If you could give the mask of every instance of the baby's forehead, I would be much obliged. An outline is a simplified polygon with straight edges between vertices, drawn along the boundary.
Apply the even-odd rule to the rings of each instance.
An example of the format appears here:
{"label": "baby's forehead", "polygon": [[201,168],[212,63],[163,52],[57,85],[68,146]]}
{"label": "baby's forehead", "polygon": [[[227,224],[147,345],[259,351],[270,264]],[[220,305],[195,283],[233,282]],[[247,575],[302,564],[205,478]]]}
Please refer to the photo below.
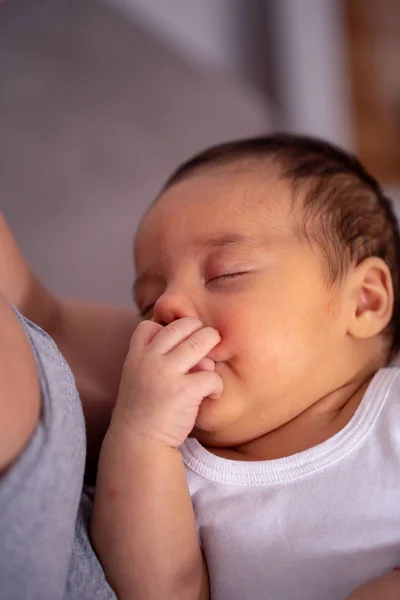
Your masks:
{"label": "baby's forehead", "polygon": [[147,214],[138,232],[135,248],[135,263],[146,268],[147,263],[157,263],[165,257],[194,252],[210,248],[242,248],[266,244],[270,247],[284,243],[293,235],[293,224],[291,214],[291,190],[287,183],[279,180],[262,181],[251,173],[231,174],[224,176],[215,172],[182,181],[168,189],[159,197]]}
{"label": "baby's forehead", "polygon": [[234,169],[230,165],[220,169],[214,168],[195,173],[164,190],[157,198],[149,210],[144,220],[146,224],[158,225],[162,227],[168,225],[170,219],[179,219],[179,215],[186,214],[193,218],[192,224],[197,224],[211,213],[217,218],[222,215],[228,220],[239,212],[243,217],[252,216],[268,218],[279,215],[283,218],[289,219],[292,213],[293,195],[292,187],[289,182],[278,176],[276,169],[265,172],[253,165],[246,168]]}

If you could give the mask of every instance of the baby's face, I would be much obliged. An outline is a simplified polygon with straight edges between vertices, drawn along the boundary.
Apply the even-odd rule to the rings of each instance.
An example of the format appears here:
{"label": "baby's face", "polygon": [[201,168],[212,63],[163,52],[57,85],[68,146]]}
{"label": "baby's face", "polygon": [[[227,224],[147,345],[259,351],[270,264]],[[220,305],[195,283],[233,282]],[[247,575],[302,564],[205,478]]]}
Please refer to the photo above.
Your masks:
{"label": "baby's face", "polygon": [[224,390],[220,400],[204,399],[196,423],[195,436],[206,445],[233,446],[259,437],[291,420],[328,393],[337,385],[337,370],[342,368],[340,356],[346,328],[340,290],[334,286],[330,288],[324,283],[321,254],[294,233],[295,210],[292,206],[291,187],[272,173],[268,186],[253,173],[235,173],[210,171],[185,180],[168,189],[147,214],[138,234],[136,248],[136,300],[145,317],[164,324],[186,316],[193,316],[220,332],[222,339],[209,355],[216,363],[216,370],[223,380]]}

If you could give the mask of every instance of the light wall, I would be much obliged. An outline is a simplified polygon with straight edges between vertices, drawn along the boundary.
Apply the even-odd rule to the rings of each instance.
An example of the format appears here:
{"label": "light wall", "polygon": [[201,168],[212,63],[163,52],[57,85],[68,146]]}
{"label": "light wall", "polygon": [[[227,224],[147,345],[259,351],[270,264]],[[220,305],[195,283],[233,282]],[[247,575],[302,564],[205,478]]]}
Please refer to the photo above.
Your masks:
{"label": "light wall", "polygon": [[189,58],[214,67],[226,69],[231,74],[237,74],[241,72],[241,44],[237,34],[241,11],[246,0],[108,0],[123,11],[137,22],[143,25],[150,31],[171,44]]}
{"label": "light wall", "polygon": [[1,5],[0,30],[0,160],[1,208],[26,256],[38,276],[58,294],[131,305],[130,291],[133,279],[132,240],[140,218],[171,172],[179,163],[206,146],[233,138],[244,137],[271,130],[273,122],[265,100],[245,86],[196,67],[142,29],[138,24],[119,15],[107,5],[96,0],[12,0]]}
{"label": "light wall", "polygon": [[279,116],[276,127],[322,136],[351,149],[353,145],[353,138],[346,57],[346,44],[340,0],[107,0],[188,58],[216,69],[224,69],[228,76],[238,77],[253,85],[261,84],[263,94],[269,93],[268,104],[275,103]]}
{"label": "light wall", "polygon": [[351,150],[354,146],[354,139],[351,112],[351,104],[344,18],[339,0],[269,0],[270,12],[270,30],[273,41],[275,59],[276,85],[279,90],[280,103],[285,119],[285,128],[323,136]]}

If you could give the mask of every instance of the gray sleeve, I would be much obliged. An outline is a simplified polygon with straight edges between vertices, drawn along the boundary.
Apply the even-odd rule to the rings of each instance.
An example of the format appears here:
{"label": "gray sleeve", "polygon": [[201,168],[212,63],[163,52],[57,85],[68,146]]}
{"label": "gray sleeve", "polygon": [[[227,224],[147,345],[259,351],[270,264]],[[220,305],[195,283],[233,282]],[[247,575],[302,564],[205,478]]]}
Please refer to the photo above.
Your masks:
{"label": "gray sleeve", "polygon": [[[82,495],[78,513],[76,528],[76,535],[72,555],[66,593],[64,600],[100,600],[116,600],[116,596],[107,582],[102,568],[94,552],[90,542],[89,533],[89,526],[92,507],[93,493],[91,489],[86,489]],[[79,589],[79,595],[76,594]]]}
{"label": "gray sleeve", "polygon": [[115,598],[105,579],[104,575],[90,544],[87,532],[87,524],[91,505],[88,497],[82,497],[82,492],[86,447],[83,412],[73,376],[68,366],[50,337],[40,329],[17,313],[22,327],[30,342],[37,365],[41,389],[41,409],[40,422],[22,454],[0,480],[0,600],[92,600],[96,598],[111,600]]}

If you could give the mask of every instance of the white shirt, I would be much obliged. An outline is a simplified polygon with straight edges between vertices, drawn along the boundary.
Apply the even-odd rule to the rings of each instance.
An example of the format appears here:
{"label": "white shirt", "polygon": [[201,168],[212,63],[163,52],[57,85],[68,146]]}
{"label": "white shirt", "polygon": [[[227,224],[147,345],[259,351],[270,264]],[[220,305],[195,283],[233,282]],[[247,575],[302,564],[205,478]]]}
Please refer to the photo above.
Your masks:
{"label": "white shirt", "polygon": [[400,368],[390,367],[379,371],[373,379],[351,421],[338,433],[318,446],[285,458],[260,462],[237,461],[220,458],[206,451],[197,440],[190,438],[181,447],[201,543],[208,565],[212,600],[342,600],[359,585],[400,565]]}

